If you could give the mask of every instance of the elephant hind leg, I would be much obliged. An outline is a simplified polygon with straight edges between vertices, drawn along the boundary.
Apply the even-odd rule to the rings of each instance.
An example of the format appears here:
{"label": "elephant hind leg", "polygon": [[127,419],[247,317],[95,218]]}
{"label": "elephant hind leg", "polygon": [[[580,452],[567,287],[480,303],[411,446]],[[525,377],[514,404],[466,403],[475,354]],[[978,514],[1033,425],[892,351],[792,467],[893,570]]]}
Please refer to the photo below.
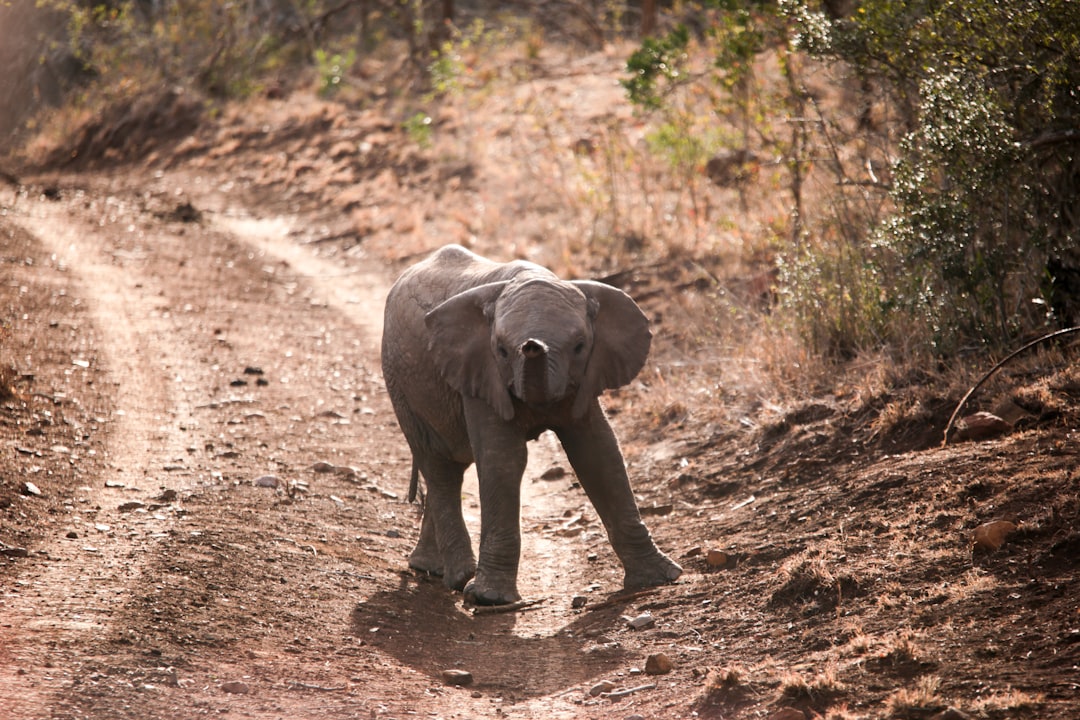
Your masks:
{"label": "elephant hind leg", "polygon": [[410,554],[408,562],[409,566],[416,570],[438,576],[444,575],[443,559],[438,546],[435,524],[432,514],[425,509],[421,521],[420,535],[416,545]]}
{"label": "elephant hind leg", "polygon": [[460,591],[475,574],[476,560],[462,514],[461,500],[464,466],[443,458],[417,458],[417,464],[426,481],[427,491],[419,539],[409,558],[410,568],[442,576],[446,585],[451,589]]}

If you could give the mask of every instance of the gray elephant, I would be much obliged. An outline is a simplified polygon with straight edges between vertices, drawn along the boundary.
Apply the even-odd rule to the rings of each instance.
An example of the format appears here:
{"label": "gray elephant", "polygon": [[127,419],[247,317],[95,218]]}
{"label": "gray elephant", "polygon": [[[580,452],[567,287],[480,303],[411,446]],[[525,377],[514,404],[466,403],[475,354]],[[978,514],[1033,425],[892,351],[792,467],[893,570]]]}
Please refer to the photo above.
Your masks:
{"label": "gray elephant", "polygon": [[[614,287],[591,281],[565,282],[540,266],[522,261],[495,263],[452,244],[405,271],[392,288],[387,299],[382,347],[383,373],[390,398],[414,459],[409,500],[415,498],[418,471],[425,477],[427,492],[419,539],[408,560],[412,568],[443,576],[446,586],[464,592],[467,603],[496,605],[518,601],[517,578],[520,550],[520,486],[527,459],[526,443],[548,428],[556,433],[581,484],[597,511],[625,571],[624,586],[630,589],[673,582],[683,571],[657,548],[639,514],[618,443],[597,399],[604,390],[628,384],[643,366],[652,340],[647,319],[630,297]],[[461,489],[465,468],[476,462],[482,514],[478,562],[462,516]]]}

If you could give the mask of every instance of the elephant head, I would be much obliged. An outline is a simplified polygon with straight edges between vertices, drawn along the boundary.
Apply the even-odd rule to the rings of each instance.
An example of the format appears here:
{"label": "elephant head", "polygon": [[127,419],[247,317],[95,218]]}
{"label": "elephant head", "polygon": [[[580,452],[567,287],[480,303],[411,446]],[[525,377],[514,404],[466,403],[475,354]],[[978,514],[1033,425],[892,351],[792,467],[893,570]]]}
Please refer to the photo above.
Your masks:
{"label": "elephant head", "polygon": [[572,409],[575,418],[584,415],[592,399],[605,390],[628,384],[643,366],[650,347],[651,335],[646,317],[630,297],[616,288],[593,281],[564,281],[553,278],[524,275],[511,280],[482,285],[453,296],[429,312],[424,319],[431,336],[429,348],[446,381],[460,393],[485,400],[505,421],[514,417],[513,397],[533,406],[554,403],[576,393]]}

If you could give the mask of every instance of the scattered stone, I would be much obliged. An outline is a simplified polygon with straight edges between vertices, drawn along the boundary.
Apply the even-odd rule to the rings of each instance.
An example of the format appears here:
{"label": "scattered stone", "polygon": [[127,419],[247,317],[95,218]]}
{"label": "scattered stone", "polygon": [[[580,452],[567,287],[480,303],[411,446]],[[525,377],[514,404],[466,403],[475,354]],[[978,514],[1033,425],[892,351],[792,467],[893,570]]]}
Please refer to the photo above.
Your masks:
{"label": "scattered stone", "polygon": [[251,692],[251,688],[249,684],[241,681],[230,681],[224,683],[220,686],[222,691],[232,694],[247,694]]}
{"label": "scattered stone", "polygon": [[796,708],[790,707],[783,707],[768,716],[768,720],[806,720],[806,716],[804,712]]}
{"label": "scattered stone", "polygon": [[321,461],[317,461],[312,465],[311,470],[317,473],[327,473],[336,471],[337,467],[329,462]]}
{"label": "scattered stone", "polygon": [[257,478],[253,481],[254,486],[269,488],[277,488],[279,484],[279,481],[277,477],[273,475],[265,475]]}
{"label": "scattered stone", "polygon": [[470,685],[473,681],[473,677],[471,673],[467,671],[458,669],[450,669],[441,671],[440,675],[444,683],[448,685],[459,686],[465,686]]}
{"label": "scattered stone", "polygon": [[730,558],[728,554],[722,551],[713,549],[708,551],[706,555],[706,562],[709,567],[714,568],[721,568],[727,566],[730,560]]}
{"label": "scattered stone", "polygon": [[1001,547],[1008,535],[1019,528],[1015,523],[1005,520],[999,520],[986,523],[976,527],[973,533],[973,543],[975,547],[985,550],[994,551]]}
{"label": "scattered stone", "polygon": [[644,506],[639,509],[640,514],[644,516],[665,516],[670,514],[673,510],[673,504],[661,504],[663,505]]}
{"label": "scattered stone", "polygon": [[1013,426],[1002,418],[989,412],[980,411],[960,419],[957,423],[957,432],[955,437],[957,441],[972,440],[983,440],[999,436],[1012,430]]}
{"label": "scattered stone", "polygon": [[109,532],[111,530],[111,526],[107,524],[103,523],[96,523],[94,526],[95,529],[100,532],[105,533]]}
{"label": "scattered stone", "polygon": [[255,375],[260,376],[264,374],[264,372],[262,368],[255,366],[248,366],[243,370],[243,374],[248,375]]}
{"label": "scattered stone", "polygon": [[931,720],[971,720],[971,715],[951,706],[931,717]]}
{"label": "scattered stone", "polygon": [[599,696],[603,693],[608,693],[614,690],[616,686],[615,683],[609,680],[605,680],[595,684],[589,689],[588,694],[593,697]]}
{"label": "scattered stone", "polygon": [[105,488],[125,488],[125,483],[121,481],[115,480],[105,480]]}
{"label": "scattered stone", "polygon": [[581,595],[577,595],[572,598],[571,603],[571,608],[576,609],[584,608],[587,603],[587,598]]}
{"label": "scattered stone", "polygon": [[65,537],[69,539],[78,539],[79,535],[78,534],[75,530],[71,530],[66,533]]}
{"label": "scattered stone", "polygon": [[555,481],[564,478],[567,474],[566,469],[561,466],[557,465],[550,468],[540,475],[540,479],[546,481]]}
{"label": "scattered stone", "polygon": [[703,550],[702,546],[696,546],[691,548],[681,555],[679,559],[687,559],[699,556],[702,554]]}
{"label": "scattered stone", "polygon": [[42,494],[41,490],[33,483],[29,481],[24,481],[21,485],[20,489],[23,495],[37,496],[41,496]]}
{"label": "scattered stone", "polygon": [[120,512],[129,512],[131,511],[145,508],[146,504],[137,500],[133,500],[121,504],[116,508]]}
{"label": "scattered stone", "polygon": [[385,532],[385,536],[389,538],[395,539],[402,538],[401,533],[396,529],[389,529]]}
{"label": "scattered stone", "polygon": [[637,630],[649,628],[655,625],[655,619],[649,612],[645,612],[627,621],[631,629]]}
{"label": "scattered stone", "polygon": [[229,384],[233,387],[238,387],[247,386],[248,382],[243,379],[233,379]]}
{"label": "scattered stone", "polygon": [[0,549],[0,555],[11,558],[25,558],[29,556],[29,552],[26,548],[14,546],[5,546]]}
{"label": "scattered stone", "polygon": [[178,496],[177,492],[172,489],[165,489],[155,500],[166,503],[170,503],[176,500]]}
{"label": "scattered stone", "polygon": [[669,673],[674,669],[674,664],[670,657],[664,653],[656,653],[648,656],[646,660],[645,673],[649,675],[660,675]]}

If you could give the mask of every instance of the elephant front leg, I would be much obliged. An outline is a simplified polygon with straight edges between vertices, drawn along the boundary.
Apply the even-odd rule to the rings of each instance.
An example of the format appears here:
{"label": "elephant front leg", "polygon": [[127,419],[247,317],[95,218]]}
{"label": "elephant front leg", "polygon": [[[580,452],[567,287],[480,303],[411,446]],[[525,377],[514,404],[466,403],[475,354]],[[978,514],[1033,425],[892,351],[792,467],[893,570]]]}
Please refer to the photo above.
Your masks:
{"label": "elephant front leg", "polygon": [[628,589],[654,586],[672,582],[681,575],[683,569],[657,548],[641,518],[628,478],[624,460],[616,438],[598,403],[595,399],[593,405],[582,420],[571,427],[560,429],[557,433],[581,485],[600,516],[614,550],[624,566],[624,587]]}
{"label": "elephant front leg", "polygon": [[492,414],[489,408],[482,404],[470,413],[466,404],[470,436],[476,460],[481,505],[481,530],[476,575],[465,588],[464,595],[466,602],[479,605],[496,605],[512,603],[522,599],[517,589],[517,577],[521,545],[520,530],[520,486],[527,459],[526,441],[520,432]]}

